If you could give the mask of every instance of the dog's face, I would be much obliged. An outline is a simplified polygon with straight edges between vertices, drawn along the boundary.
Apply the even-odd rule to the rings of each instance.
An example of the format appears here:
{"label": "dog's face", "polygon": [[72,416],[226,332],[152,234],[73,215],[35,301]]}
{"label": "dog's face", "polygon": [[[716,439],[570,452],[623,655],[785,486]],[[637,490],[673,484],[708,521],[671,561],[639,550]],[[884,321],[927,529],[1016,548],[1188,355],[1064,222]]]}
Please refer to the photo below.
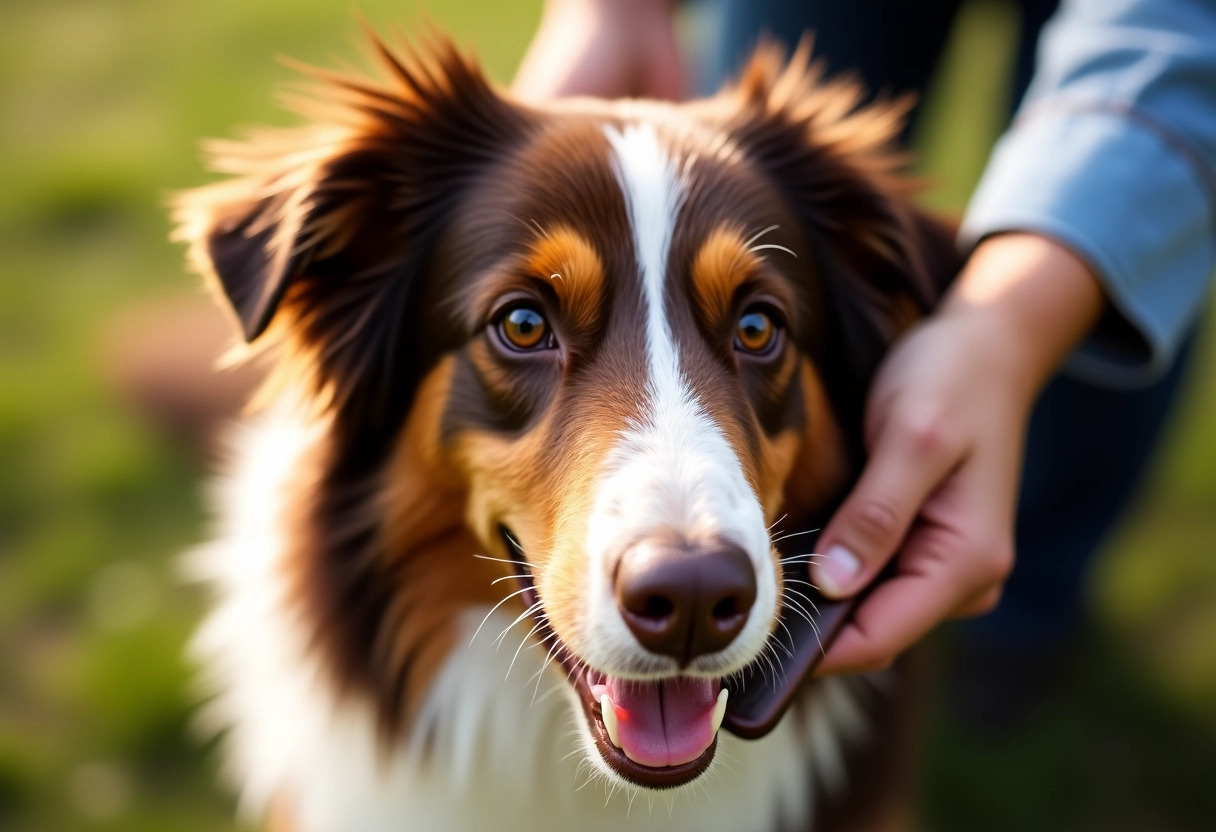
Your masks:
{"label": "dog's face", "polygon": [[[462,342],[439,372],[448,374],[448,403],[439,428],[468,489],[468,520],[484,544],[505,538],[507,557],[524,560],[535,591],[525,597],[553,637],[552,648],[572,676],[600,754],[613,770],[637,782],[676,781],[706,767],[726,703],[720,680],[757,660],[776,626],[781,571],[767,531],[784,504],[783,486],[806,441],[821,439],[820,478],[844,475],[840,447],[819,379],[798,340],[821,300],[798,288],[810,283],[796,253],[807,246],[778,192],[714,132],[661,122],[661,110],[640,120],[564,115],[475,190],[438,251],[445,276],[430,307],[460,309]],[[817,437],[802,432],[807,418],[822,426]]]}
{"label": "dog's face", "polygon": [[[680,785],[707,770],[728,701],[724,680],[761,661],[779,661],[780,616],[804,592],[787,587],[771,529],[785,515],[793,528],[830,503],[856,471],[861,400],[880,353],[931,301],[927,228],[895,197],[886,142],[899,120],[891,109],[855,112],[855,90],[818,85],[802,54],[782,73],[772,55],[757,58],[738,87],[694,105],[578,102],[531,110],[507,102],[454,52],[407,63],[382,53],[396,81],[389,87],[326,76],[340,93],[324,113],[335,123],[289,145],[259,140],[227,160],[245,178],[196,193],[182,202],[183,233],[235,309],[250,341],[267,329],[330,429],[309,507],[316,537],[298,566],[316,625],[340,676],[370,688],[397,731],[437,665],[459,648],[437,637],[456,611],[486,598],[490,578],[515,574],[514,599],[571,683],[593,759],[611,774],[648,787]],[[468,560],[474,550],[501,559],[496,573]]]}

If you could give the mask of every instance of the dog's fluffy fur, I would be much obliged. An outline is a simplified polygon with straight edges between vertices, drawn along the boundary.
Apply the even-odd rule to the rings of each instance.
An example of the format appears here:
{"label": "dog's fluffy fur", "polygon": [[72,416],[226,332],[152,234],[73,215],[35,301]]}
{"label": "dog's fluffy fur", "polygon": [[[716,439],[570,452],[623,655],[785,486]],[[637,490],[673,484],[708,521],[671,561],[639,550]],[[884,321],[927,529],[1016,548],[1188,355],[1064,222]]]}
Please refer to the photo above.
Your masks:
{"label": "dog's fluffy fur", "polygon": [[[607,737],[585,678],[660,687],[679,674],[711,685],[781,657],[782,617],[804,606],[805,593],[786,579],[772,538],[832,504],[860,466],[863,395],[890,341],[931,306],[954,262],[948,234],[910,208],[891,143],[905,109],[896,103],[862,107],[853,84],[821,81],[802,48],[787,65],[767,49],[719,96],[686,104],[576,100],[539,107],[513,103],[448,44],[398,53],[375,41],[387,82],[311,70],[320,87],[301,107],[311,126],[214,146],[214,166],[234,178],[182,196],[176,218],[192,259],[231,307],[246,340],[271,353],[277,369],[260,413],[234,439],[231,468],[217,490],[218,532],[191,565],[215,593],[215,608],[195,643],[211,698],[203,713],[209,728],[226,734],[226,764],[250,814],[295,830],[663,828],[699,831],[804,828],[823,813],[818,797],[864,778],[867,763],[849,759],[896,692],[859,679],[808,683],[785,721],[761,741],[720,735],[677,789],[659,793]],[[622,553],[639,542],[672,536],[692,546],[725,540],[745,551],[758,587],[746,625],[728,646],[682,664],[644,649],[623,623],[611,589]],[[519,307],[542,314],[548,342],[521,350],[503,341],[504,315]],[[741,315],[759,308],[777,331],[767,352],[742,348],[735,334]]]}

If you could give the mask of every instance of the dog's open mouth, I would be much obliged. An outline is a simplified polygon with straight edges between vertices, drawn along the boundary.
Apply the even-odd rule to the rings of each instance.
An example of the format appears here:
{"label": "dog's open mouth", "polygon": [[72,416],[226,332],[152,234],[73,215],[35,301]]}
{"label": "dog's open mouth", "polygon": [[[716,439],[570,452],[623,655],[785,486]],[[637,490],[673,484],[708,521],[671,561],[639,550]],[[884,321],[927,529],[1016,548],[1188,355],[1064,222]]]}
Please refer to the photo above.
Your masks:
{"label": "dog's open mouth", "polygon": [[715,754],[717,734],[725,713],[728,692],[718,680],[681,677],[653,681],[619,680],[587,667],[575,683],[598,749],[606,763],[624,779],[653,788],[665,788],[688,783],[707,769]]}
{"label": "dog's open mouth", "polygon": [[[559,642],[554,651],[579,699],[594,742],[604,762],[624,780],[653,789],[671,788],[691,782],[707,769],[715,756],[717,735],[725,715],[729,692],[717,678],[672,677],[656,680],[618,679],[584,664]],[[538,601],[528,570],[517,568],[517,573],[528,584],[522,600],[529,609]],[[541,639],[559,640],[538,612],[537,619]],[[501,530],[509,550],[521,559],[525,555],[507,530]]]}
{"label": "dog's open mouth", "polygon": [[[715,754],[720,727],[745,739],[756,739],[772,730],[861,597],[841,602],[829,602],[816,594],[812,615],[788,615],[783,607],[781,632],[787,636],[789,643],[773,653],[774,661],[754,663],[725,684],[719,679],[678,677],[641,681],[614,678],[584,664],[562,645],[540,612],[536,613],[538,638],[558,642],[553,649],[578,697],[597,747],[605,763],[625,780],[654,789],[671,788],[691,782],[708,768]],[[527,557],[506,528],[500,530],[509,551],[514,553],[518,576],[528,584],[522,595],[527,608],[540,609],[530,573],[519,566]],[[801,558],[783,564],[788,578],[800,582],[806,567]]]}

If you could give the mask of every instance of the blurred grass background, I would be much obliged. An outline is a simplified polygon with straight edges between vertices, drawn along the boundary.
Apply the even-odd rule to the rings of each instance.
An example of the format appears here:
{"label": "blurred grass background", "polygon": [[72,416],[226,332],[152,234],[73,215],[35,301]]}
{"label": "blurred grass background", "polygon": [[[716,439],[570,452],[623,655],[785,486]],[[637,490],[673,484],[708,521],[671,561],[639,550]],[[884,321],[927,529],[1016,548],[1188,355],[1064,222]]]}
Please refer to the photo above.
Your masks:
{"label": "blurred grass background", "polygon": [[[189,737],[189,672],[179,655],[201,605],[174,577],[173,557],[205,534],[197,462],[184,449],[142,426],[113,390],[113,343],[131,306],[199,292],[182,267],[182,251],[168,243],[164,199],[171,190],[203,183],[197,140],[252,123],[292,123],[275,105],[272,90],[294,79],[274,55],[330,64],[357,56],[357,28],[348,3],[224,0],[192,5],[143,0],[61,0],[0,6],[0,831],[233,829],[232,799],[216,786],[214,753]],[[1093,624],[1067,688],[1013,736],[972,736],[941,707],[933,720],[922,783],[929,829],[1211,830],[1216,827],[1216,472],[1216,339],[1207,339],[1190,393],[1141,503],[1102,558],[1092,586]],[[921,137],[923,167],[941,184],[928,201],[957,211],[977,176],[1003,111],[1001,79],[1011,48],[1013,11],[996,1],[973,3],[962,20]],[[538,17],[539,1],[450,0],[424,8],[407,0],[360,0],[359,9],[377,26],[413,28],[430,19],[475,48],[496,79],[507,80]]]}

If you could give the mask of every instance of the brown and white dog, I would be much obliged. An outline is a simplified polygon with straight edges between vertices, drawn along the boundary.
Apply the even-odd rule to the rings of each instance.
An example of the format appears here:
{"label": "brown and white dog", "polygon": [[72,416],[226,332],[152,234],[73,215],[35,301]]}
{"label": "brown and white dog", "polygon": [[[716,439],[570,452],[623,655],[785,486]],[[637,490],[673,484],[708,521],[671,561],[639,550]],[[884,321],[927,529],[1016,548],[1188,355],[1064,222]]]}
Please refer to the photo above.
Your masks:
{"label": "brown and white dog", "polygon": [[[215,593],[215,607],[196,644],[211,695],[204,718],[226,736],[227,767],[252,815],[300,832],[397,830],[802,829],[826,823],[821,795],[867,774],[850,756],[896,691],[841,679],[801,683],[794,708],[767,736],[749,742],[719,730],[734,691],[765,677],[781,685],[789,619],[810,614],[806,547],[779,554],[775,528],[806,530],[845,490],[861,464],[860,415],[872,372],[890,342],[930,307],[956,264],[948,233],[910,208],[892,145],[904,107],[860,105],[855,84],[821,81],[802,48],[788,65],[763,49],[735,84],[712,98],[685,104],[575,100],[528,107],[508,99],[449,44],[399,54],[375,41],[387,82],[312,70],[322,87],[305,109],[312,125],[217,146],[214,166],[235,178],[185,195],[178,205],[179,237],[236,314],[245,339],[270,351],[278,371],[262,408],[236,440],[234,467],[219,489],[219,534],[191,562]],[[608,793],[578,787],[601,778]]]}

